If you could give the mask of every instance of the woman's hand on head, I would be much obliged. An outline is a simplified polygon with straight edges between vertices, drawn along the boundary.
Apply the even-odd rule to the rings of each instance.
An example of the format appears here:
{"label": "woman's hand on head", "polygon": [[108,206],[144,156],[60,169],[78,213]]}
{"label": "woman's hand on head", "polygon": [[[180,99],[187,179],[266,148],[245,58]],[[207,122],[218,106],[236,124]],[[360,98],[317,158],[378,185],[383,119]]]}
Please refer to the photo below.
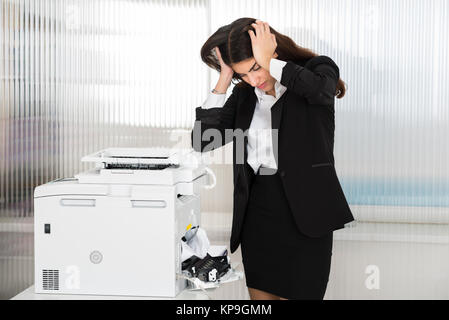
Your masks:
{"label": "woman's hand on head", "polygon": [[274,52],[277,46],[275,35],[271,33],[268,23],[256,19],[256,23],[252,23],[251,26],[255,29],[255,33],[253,30],[248,30],[249,35],[251,39],[253,54],[256,61],[260,66],[269,71],[269,67],[271,58],[277,57],[277,53]]}
{"label": "woman's hand on head", "polygon": [[232,77],[234,73],[233,69],[231,67],[224,63],[223,59],[222,59],[220,51],[218,47],[215,47],[214,49],[217,57],[220,64],[220,68],[221,70],[220,75],[226,76],[229,77],[229,76]]}

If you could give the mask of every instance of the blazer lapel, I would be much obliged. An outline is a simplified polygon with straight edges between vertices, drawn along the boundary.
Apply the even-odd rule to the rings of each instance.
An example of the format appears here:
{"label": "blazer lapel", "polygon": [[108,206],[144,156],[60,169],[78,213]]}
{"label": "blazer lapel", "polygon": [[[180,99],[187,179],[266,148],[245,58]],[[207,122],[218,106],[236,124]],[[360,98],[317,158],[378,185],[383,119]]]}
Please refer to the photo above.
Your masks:
{"label": "blazer lapel", "polygon": [[247,145],[248,141],[247,134],[245,134],[249,128],[254,114],[257,97],[253,89],[249,93],[244,99],[240,107],[237,119],[236,120],[236,124],[235,129],[241,129],[244,134],[244,164],[247,160]]}
{"label": "blazer lapel", "polygon": [[241,105],[240,104],[239,114],[236,123],[236,129],[241,129],[245,132],[249,127],[255,110],[256,100],[257,102],[257,97],[254,91],[252,89],[247,96],[244,99]]}
{"label": "blazer lapel", "polygon": [[272,136],[272,142],[273,152],[278,169],[279,167],[278,154],[278,150],[279,140],[278,140],[282,115],[283,108],[284,106],[285,96],[287,95],[287,91],[283,93],[283,95],[276,102],[272,107],[271,110],[271,114]]}

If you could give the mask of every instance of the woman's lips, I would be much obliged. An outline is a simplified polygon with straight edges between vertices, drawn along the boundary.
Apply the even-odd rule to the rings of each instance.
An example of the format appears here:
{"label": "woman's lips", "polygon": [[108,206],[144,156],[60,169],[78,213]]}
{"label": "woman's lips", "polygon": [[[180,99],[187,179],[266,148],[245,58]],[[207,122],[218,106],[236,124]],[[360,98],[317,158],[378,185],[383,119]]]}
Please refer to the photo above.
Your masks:
{"label": "woman's lips", "polygon": [[262,85],[258,86],[258,88],[262,89],[265,85],[265,81]]}

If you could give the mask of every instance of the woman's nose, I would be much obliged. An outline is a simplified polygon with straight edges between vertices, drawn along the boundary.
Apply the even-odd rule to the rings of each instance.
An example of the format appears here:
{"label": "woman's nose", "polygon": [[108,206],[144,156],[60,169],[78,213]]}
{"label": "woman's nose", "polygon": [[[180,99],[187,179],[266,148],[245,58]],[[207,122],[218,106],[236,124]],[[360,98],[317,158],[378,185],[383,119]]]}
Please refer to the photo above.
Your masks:
{"label": "woman's nose", "polygon": [[258,83],[258,81],[256,77],[250,74],[248,75],[251,85],[255,87]]}

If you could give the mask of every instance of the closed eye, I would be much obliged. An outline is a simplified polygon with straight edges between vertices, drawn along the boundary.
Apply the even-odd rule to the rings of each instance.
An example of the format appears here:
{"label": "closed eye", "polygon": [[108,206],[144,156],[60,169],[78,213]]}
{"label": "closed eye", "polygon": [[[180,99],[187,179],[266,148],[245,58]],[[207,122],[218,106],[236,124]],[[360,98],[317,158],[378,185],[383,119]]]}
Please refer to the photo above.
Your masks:
{"label": "closed eye", "polygon": [[[260,65],[257,69],[253,69],[253,71],[257,71],[261,69]],[[247,74],[242,74],[244,75],[239,74],[240,77],[245,77],[246,75]]]}

